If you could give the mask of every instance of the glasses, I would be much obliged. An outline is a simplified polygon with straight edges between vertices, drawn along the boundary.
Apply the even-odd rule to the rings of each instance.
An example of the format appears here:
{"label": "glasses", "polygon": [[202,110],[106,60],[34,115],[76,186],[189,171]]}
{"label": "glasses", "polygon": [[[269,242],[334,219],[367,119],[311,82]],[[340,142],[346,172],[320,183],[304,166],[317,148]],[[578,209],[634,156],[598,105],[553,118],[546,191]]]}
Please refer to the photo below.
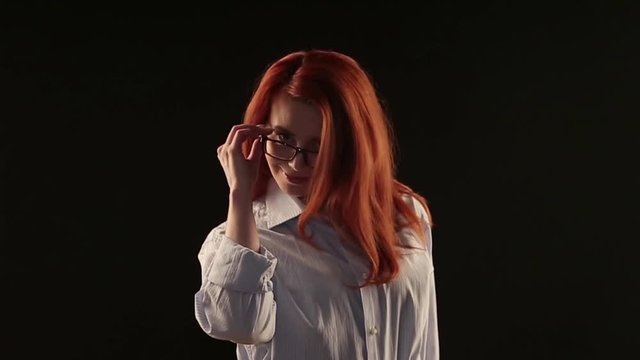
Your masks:
{"label": "glasses", "polygon": [[288,144],[282,141],[269,138],[263,135],[259,135],[259,140],[262,144],[264,153],[267,155],[279,160],[288,161],[292,161],[298,153],[302,153],[305,161],[307,165],[314,165],[318,155],[318,151],[312,151]]}

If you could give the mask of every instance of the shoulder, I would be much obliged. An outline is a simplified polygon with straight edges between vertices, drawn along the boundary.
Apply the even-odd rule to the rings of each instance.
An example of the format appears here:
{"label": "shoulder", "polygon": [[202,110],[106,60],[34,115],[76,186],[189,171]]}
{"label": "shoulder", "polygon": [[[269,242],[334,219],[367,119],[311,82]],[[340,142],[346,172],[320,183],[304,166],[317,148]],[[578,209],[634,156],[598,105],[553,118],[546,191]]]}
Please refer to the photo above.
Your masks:
{"label": "shoulder", "polygon": [[[413,228],[407,226],[402,228],[399,233],[401,242],[406,245],[415,246],[430,253],[431,251],[431,219],[429,211],[426,205],[426,201],[419,194],[402,194],[401,197],[403,201],[408,207],[409,211],[413,212],[417,218],[422,229],[422,234],[417,234]],[[399,214],[400,218],[405,219],[401,212]],[[426,243],[422,240],[423,236]]]}
{"label": "shoulder", "polygon": [[426,204],[426,200],[418,194],[412,194],[414,195],[406,194],[402,194],[401,197],[405,204],[407,204],[423,225],[426,226],[431,227],[431,216]]}

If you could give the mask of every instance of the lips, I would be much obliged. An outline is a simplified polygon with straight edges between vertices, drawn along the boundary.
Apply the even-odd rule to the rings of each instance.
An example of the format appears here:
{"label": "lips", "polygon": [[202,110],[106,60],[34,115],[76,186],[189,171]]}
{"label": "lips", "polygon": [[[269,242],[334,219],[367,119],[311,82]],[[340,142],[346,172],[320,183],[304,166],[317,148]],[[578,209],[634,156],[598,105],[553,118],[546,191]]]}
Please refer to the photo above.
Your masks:
{"label": "lips", "polygon": [[289,182],[298,184],[299,183],[303,183],[307,181],[310,177],[306,176],[308,177],[293,176],[285,173],[285,175],[287,179]]}

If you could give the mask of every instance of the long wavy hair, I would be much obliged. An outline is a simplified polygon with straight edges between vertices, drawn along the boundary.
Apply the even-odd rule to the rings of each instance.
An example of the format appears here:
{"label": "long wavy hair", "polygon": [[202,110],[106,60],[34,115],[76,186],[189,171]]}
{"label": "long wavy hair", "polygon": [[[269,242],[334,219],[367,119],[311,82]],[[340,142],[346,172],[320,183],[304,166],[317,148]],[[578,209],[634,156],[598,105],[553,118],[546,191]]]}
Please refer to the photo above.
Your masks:
{"label": "long wavy hair", "polygon": [[[355,243],[370,264],[370,272],[363,285],[388,283],[398,276],[400,268],[400,248],[414,248],[401,242],[397,232],[407,226],[415,231],[426,247],[426,230],[412,205],[405,202],[403,196],[408,195],[418,200],[424,209],[428,226],[432,227],[433,223],[426,199],[396,179],[395,144],[393,131],[370,77],[354,59],[338,52],[322,50],[311,50],[291,53],[272,63],[263,74],[245,111],[244,124],[267,124],[274,97],[282,91],[293,97],[306,101],[319,109],[323,120],[320,149],[306,199],[306,206],[298,220],[298,229],[304,240],[318,249],[304,229],[310,218],[319,214],[328,218],[343,239]],[[267,162],[263,157],[253,195],[254,200],[264,195],[271,176]],[[251,144],[247,141],[243,146],[244,155],[248,156]]]}

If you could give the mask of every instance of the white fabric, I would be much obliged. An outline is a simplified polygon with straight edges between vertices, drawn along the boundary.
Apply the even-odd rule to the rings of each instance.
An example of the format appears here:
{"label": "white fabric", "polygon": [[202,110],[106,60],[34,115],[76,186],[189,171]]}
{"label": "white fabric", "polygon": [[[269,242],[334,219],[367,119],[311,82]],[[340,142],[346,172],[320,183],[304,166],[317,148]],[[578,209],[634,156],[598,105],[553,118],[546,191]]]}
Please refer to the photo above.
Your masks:
{"label": "white fabric", "polygon": [[[261,246],[258,254],[225,236],[225,223],[218,225],[207,236],[198,255],[202,271],[202,286],[195,296],[195,316],[203,330],[212,337],[237,343],[237,359],[408,359],[437,360],[439,356],[436,298],[431,232],[424,209],[417,200],[406,198],[413,206],[425,226],[428,243],[427,249],[402,250],[400,278],[380,286],[370,285],[361,289],[351,289],[345,285],[361,284],[369,269],[366,261],[353,246],[345,246],[328,222],[316,217],[307,226],[315,241],[324,251],[318,251],[303,241],[297,232],[297,219],[304,206],[298,199],[282,192],[275,182],[271,180],[266,196],[252,203]],[[405,229],[399,233],[405,243],[423,248],[413,230]]]}

